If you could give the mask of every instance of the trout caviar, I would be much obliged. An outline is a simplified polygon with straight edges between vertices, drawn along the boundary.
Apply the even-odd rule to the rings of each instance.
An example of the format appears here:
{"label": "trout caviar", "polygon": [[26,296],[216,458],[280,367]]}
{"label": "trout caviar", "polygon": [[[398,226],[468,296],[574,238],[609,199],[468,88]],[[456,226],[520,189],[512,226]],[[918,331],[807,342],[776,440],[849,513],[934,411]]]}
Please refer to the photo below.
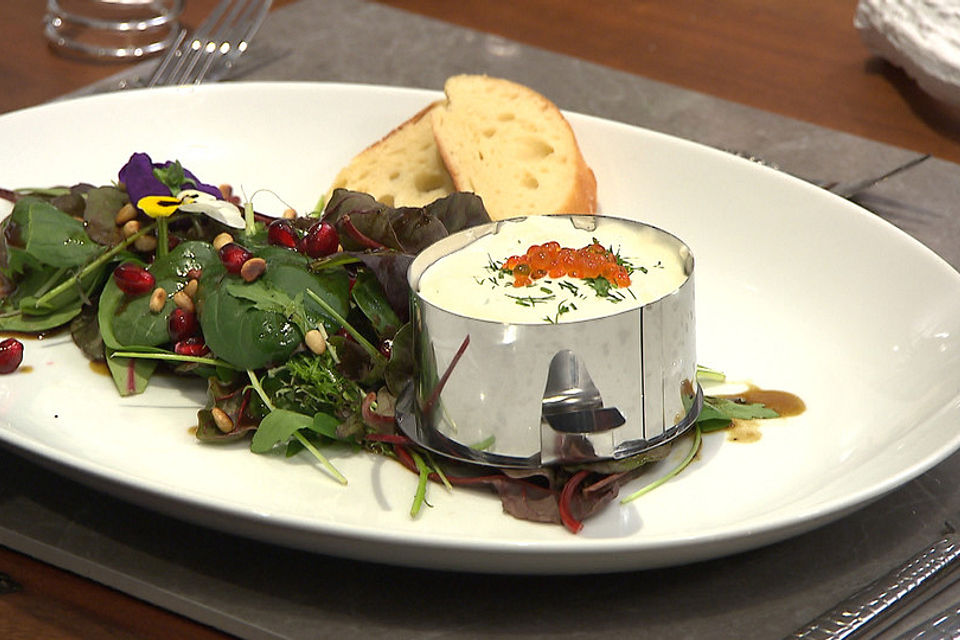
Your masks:
{"label": "trout caviar", "polygon": [[582,279],[603,278],[618,287],[628,287],[631,282],[628,268],[619,262],[615,254],[598,243],[594,242],[580,249],[561,247],[558,242],[552,241],[539,245],[531,245],[524,254],[511,256],[503,264],[501,268],[504,272],[511,274],[514,278],[513,287],[521,287],[530,285],[536,280],[544,277],[557,278],[566,276]]}

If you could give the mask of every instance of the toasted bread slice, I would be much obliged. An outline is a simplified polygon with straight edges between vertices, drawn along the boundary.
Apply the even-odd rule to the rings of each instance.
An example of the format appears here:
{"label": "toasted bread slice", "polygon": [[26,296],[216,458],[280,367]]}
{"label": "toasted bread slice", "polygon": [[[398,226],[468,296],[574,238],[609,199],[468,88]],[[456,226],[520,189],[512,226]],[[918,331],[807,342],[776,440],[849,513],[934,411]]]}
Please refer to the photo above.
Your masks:
{"label": "toasted bread slice", "polygon": [[552,102],[532,89],[510,81],[481,75],[458,75],[448,79],[445,84],[446,101],[430,110],[434,139],[456,190],[474,192],[481,197],[493,220],[523,215],[566,213],[595,213],[597,205],[595,176],[584,160],[570,125]]}
{"label": "toasted bread slice", "polygon": [[442,161],[434,140],[429,113],[441,104],[437,102],[428,106],[356,156],[335,178],[328,195],[336,188],[344,188],[370,194],[377,200],[390,206],[422,206],[454,192],[453,182]]}

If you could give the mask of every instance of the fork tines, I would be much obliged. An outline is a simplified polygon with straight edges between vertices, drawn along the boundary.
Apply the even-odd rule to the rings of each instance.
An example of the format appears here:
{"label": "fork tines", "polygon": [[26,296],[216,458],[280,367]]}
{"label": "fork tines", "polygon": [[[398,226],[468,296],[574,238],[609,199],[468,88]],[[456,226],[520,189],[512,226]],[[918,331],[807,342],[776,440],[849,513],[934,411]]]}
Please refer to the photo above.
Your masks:
{"label": "fork tines", "polygon": [[200,84],[211,72],[222,73],[229,69],[237,58],[246,50],[249,41],[263,22],[273,0],[222,0],[189,38],[183,30],[147,82],[146,87],[189,84]]}

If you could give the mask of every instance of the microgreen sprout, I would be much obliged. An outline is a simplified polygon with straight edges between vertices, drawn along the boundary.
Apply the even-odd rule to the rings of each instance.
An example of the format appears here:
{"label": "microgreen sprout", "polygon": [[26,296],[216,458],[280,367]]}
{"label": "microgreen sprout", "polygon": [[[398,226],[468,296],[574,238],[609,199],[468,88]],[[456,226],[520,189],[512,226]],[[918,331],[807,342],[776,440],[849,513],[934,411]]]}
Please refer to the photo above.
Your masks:
{"label": "microgreen sprout", "polygon": [[[336,480],[342,484],[347,484],[347,480],[313,444],[298,429],[293,432],[293,435],[302,446],[309,451]],[[271,413],[278,411],[262,387],[258,378],[255,372],[251,370],[247,370],[248,377],[250,381],[250,385]]]}
{"label": "microgreen sprout", "polygon": [[690,449],[684,459],[676,466],[663,476],[620,500],[620,504],[626,504],[635,500],[662,485],[677,475],[687,467],[693,460],[700,448],[702,441],[702,435],[700,427],[695,425],[693,433],[693,441]]}

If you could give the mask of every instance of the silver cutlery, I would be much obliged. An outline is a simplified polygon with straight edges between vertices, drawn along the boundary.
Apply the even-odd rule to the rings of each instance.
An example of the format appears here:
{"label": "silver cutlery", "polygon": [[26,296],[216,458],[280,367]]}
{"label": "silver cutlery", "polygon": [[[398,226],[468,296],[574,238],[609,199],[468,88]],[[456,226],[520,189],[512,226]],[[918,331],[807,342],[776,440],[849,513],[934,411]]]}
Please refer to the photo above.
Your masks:
{"label": "silver cutlery", "polygon": [[788,636],[788,640],[847,640],[864,637],[865,633],[877,630],[881,624],[891,624],[904,616],[948,584],[948,579],[960,563],[960,535],[948,521],[945,535],[904,563],[850,596]]}
{"label": "silver cutlery", "polygon": [[272,4],[272,0],[222,0],[189,38],[183,29],[144,86],[149,87],[170,85],[199,84],[206,80],[215,80],[228,72],[235,62],[247,49],[250,41],[263,22]]}
{"label": "silver cutlery", "polygon": [[931,154],[925,154],[915,158],[880,175],[857,181],[841,183],[837,182],[821,183],[818,185],[835,194],[845,198],[851,198],[871,187],[895,175],[912,168],[931,157]]}
{"label": "silver cutlery", "polygon": [[[914,167],[930,158],[931,154],[925,154],[916,157],[880,175],[854,181],[846,182],[829,181],[818,179],[807,178],[802,176],[794,176],[827,190],[841,197],[850,199],[883,181],[891,177]],[[751,161],[780,171],[784,171],[781,167],[762,158],[748,153],[734,150],[724,149],[729,153]]]}
{"label": "silver cutlery", "polygon": [[960,637],[960,602],[939,612],[923,622],[898,636],[896,640],[953,640]]}

